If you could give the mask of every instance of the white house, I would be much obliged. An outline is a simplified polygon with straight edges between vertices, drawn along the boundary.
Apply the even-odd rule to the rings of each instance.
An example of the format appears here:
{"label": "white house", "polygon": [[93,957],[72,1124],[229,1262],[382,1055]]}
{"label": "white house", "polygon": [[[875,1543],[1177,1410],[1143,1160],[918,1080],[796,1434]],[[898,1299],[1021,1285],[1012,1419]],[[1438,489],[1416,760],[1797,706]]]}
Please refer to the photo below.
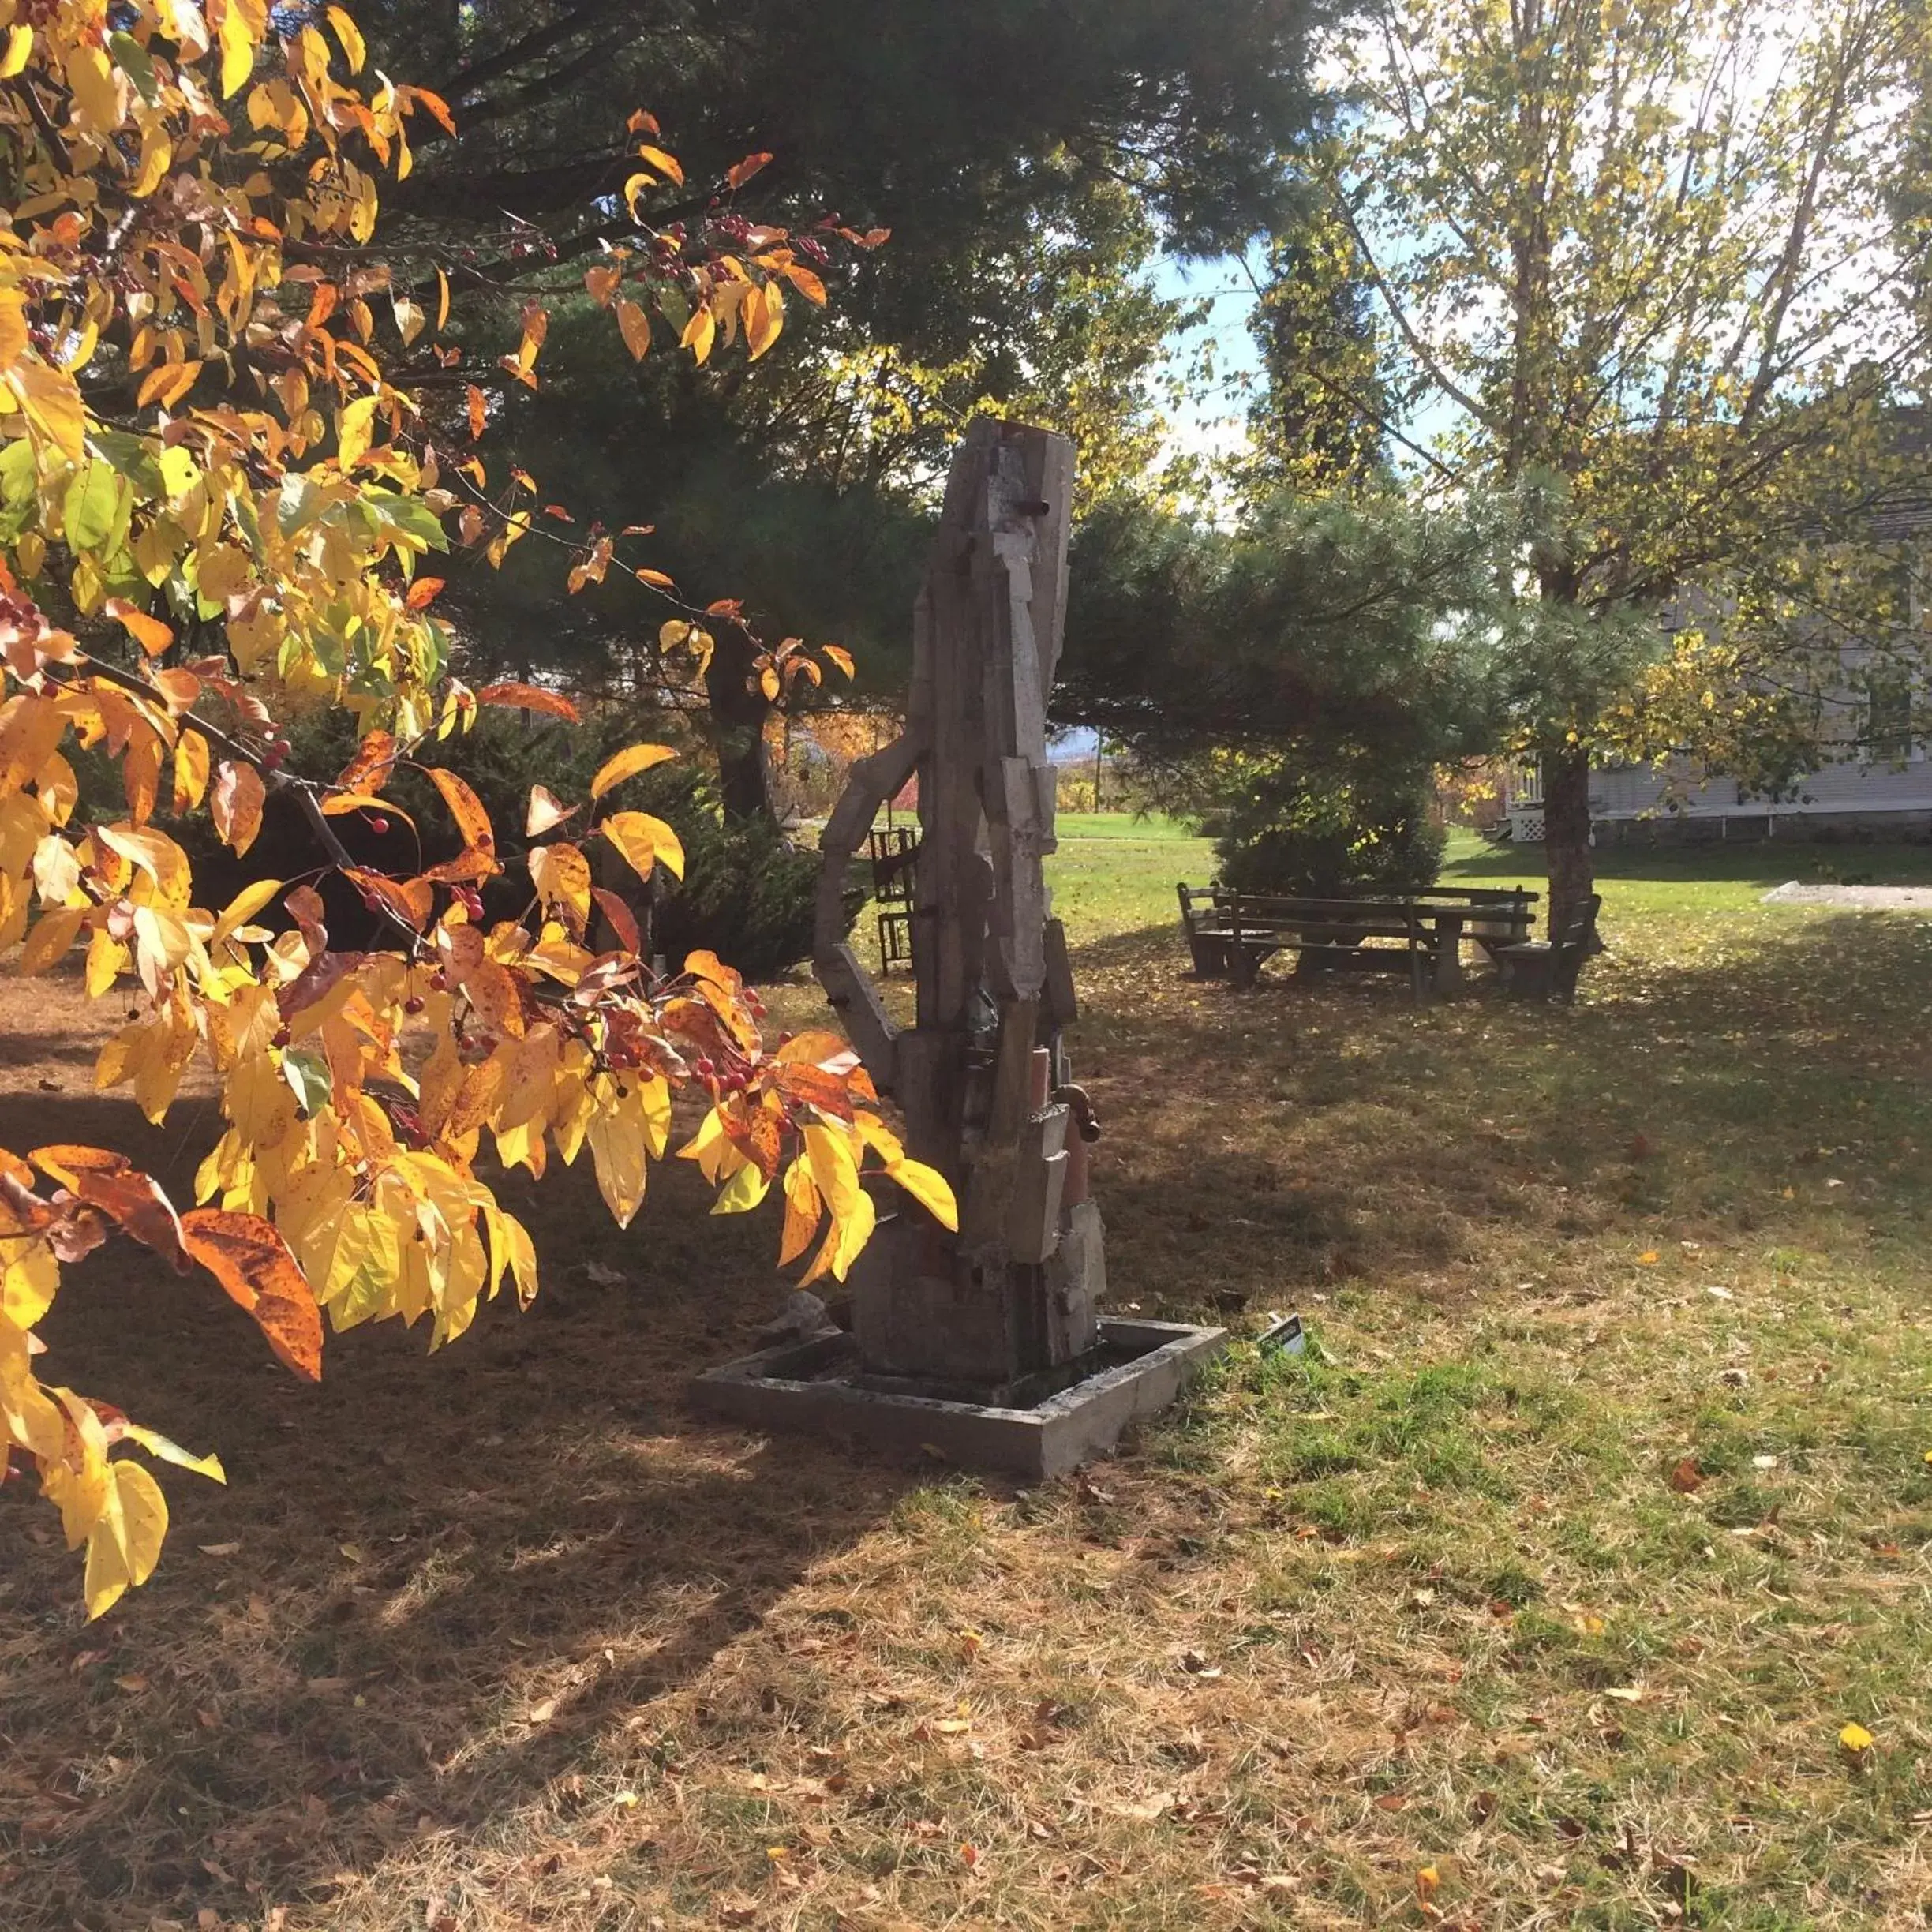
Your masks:
{"label": "white house", "polygon": [[[1597,844],[1683,843],[1733,839],[1865,837],[1900,840],[1932,838],[1932,769],[1923,741],[1911,739],[1902,762],[1870,761],[1857,753],[1826,764],[1775,799],[1742,793],[1736,781],[1722,777],[1693,784],[1688,761],[1672,760],[1662,766],[1623,766],[1594,770],[1590,787],[1593,836]],[[1540,843],[1544,829],[1541,779],[1533,766],[1511,774],[1506,812],[1512,839]]]}
{"label": "white house", "polygon": [[[1913,688],[1891,661],[1855,644],[1842,653],[1840,687],[1821,699],[1824,745],[1835,754],[1774,795],[1744,792],[1733,778],[1697,780],[1690,761],[1678,757],[1656,765],[1612,762],[1593,770],[1590,798],[1593,843],[1687,843],[1730,840],[1870,838],[1895,840],[1932,839],[1932,742],[1914,733],[1915,713],[1923,721],[1932,693]],[[1918,552],[1919,563],[1908,570],[1909,625],[1922,629],[1928,618],[1923,562],[1932,524],[1932,506],[1912,506],[1875,519],[1874,537]],[[1533,763],[1517,767],[1507,779],[1505,805],[1511,839],[1540,843],[1544,833],[1541,776]]]}

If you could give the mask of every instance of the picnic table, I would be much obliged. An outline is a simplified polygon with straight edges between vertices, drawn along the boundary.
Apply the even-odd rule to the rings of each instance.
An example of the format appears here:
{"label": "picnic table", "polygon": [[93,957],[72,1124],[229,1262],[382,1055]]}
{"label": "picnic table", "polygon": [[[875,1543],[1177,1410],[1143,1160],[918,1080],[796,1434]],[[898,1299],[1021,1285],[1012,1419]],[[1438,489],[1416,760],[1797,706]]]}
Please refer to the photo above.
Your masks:
{"label": "picnic table", "polygon": [[1252,894],[1216,886],[1195,888],[1181,882],[1178,887],[1182,922],[1197,975],[1231,978],[1237,985],[1251,985],[1266,960],[1281,950],[1297,954],[1297,976],[1325,972],[1407,972],[1416,998],[1454,990],[1462,983],[1461,942],[1467,935],[1495,956],[1529,941],[1537,894],[1523,889],[1425,887],[1353,890],[1332,897]]}

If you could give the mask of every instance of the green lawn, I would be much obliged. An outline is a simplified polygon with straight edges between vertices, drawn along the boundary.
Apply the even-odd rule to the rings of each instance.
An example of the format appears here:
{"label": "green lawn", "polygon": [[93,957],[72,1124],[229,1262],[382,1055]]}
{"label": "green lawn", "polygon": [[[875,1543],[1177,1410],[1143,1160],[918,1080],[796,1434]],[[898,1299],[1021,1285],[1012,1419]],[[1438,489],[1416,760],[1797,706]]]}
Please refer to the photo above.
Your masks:
{"label": "green lawn", "polygon": [[[630,1932],[744,1924],[798,1932],[1000,1925],[1055,1932],[1422,1926],[1864,1932],[1932,1919],[1932,919],[1760,903],[1784,877],[1932,880],[1927,848],[1606,855],[1604,954],[1570,1009],[1507,1003],[1480,971],[1461,996],[1417,1009],[1397,983],[1296,984],[1275,964],[1251,993],[1186,979],[1171,887],[1208,874],[1204,848],[1120,823],[1066,839],[1053,865],[1082,989],[1074,1058],[1105,1124],[1095,1169],[1114,1307],[1229,1324],[1226,1363],[1119,1461],[1035,1489],[694,1424],[680,1406],[691,1368],[746,1351],[775,1300],[769,1215],[711,1221],[686,1163],[665,1163],[631,1233],[613,1230],[580,1170],[509,1187],[546,1256],[544,1294],[429,1359],[393,1331],[342,1335],[320,1390],[267,1372],[247,1326],[152,1270],[152,1294],[62,1297],[58,1360],[174,1436],[228,1457],[231,1485],[170,1482],[177,1524],[158,1576],[99,1626],[77,1621],[73,1559],[8,1485],[0,1635],[0,1926],[369,1932]],[[9,1041],[24,1118],[0,1140],[54,1131],[65,1035]],[[1305,1360],[1263,1360],[1251,1339],[1269,1310],[1294,1308],[1316,1339]],[[1456,842],[1449,875],[1539,883],[1522,853]],[[814,993],[773,988],[775,1025],[823,1024]]]}

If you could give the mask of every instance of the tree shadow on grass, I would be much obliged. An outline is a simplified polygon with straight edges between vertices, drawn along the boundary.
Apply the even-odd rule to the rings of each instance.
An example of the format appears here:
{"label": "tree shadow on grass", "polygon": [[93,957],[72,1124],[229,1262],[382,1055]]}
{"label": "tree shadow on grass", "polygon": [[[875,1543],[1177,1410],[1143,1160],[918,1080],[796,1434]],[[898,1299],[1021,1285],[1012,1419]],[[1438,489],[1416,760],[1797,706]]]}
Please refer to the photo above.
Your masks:
{"label": "tree shadow on grass", "polygon": [[1589,968],[1574,1007],[1515,1002],[1479,972],[1462,995],[1417,1009],[1400,983],[1300,982],[1271,969],[1252,992],[1187,979],[1179,934],[1167,925],[1114,937],[1076,955],[1076,977],[1102,994],[1075,1052],[1111,1130],[1095,1182],[1113,1226],[1110,1279],[1173,1312],[1200,1312],[1219,1294],[1270,1294],[1349,1279],[1426,1278],[1480,1267],[1499,1223],[1530,1230],[1560,1263],[1571,1240],[1623,1230],[1648,1247],[1676,1220],[1728,1239],[1918,1239],[1932,1212],[1913,1148],[1932,1051],[1924,989],[1932,983],[1932,927],[1912,916],[1844,913],[1741,934],[1690,934],[1676,960],[1618,946]]}
{"label": "tree shadow on grass", "polygon": [[[266,1900],[309,1900],[440,1834],[472,1844],[520,1810],[569,1810],[568,1784],[585,1772],[642,1789],[676,1760],[679,1724],[732,1720],[727,1709],[695,1716],[677,1698],[824,1556],[864,1535],[916,1479],[828,1448],[702,1428],[680,1412],[689,1375],[747,1350],[771,1305],[769,1228],[706,1221],[703,1198],[683,1174],[657,1170],[652,1204],[627,1235],[615,1230],[586,1171],[504,1182],[505,1203],[532,1223],[545,1267],[544,1293],[525,1315],[498,1306],[434,1361],[393,1324],[329,1339],[324,1382],[302,1385],[273,1363],[249,1321],[204,1276],[175,1277],[118,1241],[75,1268],[43,1330],[48,1372],[227,1463],[227,1488],[163,1470],[174,1522],[159,1572],[97,1624],[81,1620],[79,1561],[62,1549],[54,1517],[28,1483],[1,1492],[0,1924],[114,1931],[208,1909],[259,1915]],[[35,1140],[100,1136],[117,1126],[97,1103],[32,1107]],[[627,1275],[624,1286],[595,1287],[580,1271],[591,1259]],[[0,1142],[21,1139],[19,1100],[0,1110]],[[189,1145],[163,1176],[177,1191],[201,1148]]]}

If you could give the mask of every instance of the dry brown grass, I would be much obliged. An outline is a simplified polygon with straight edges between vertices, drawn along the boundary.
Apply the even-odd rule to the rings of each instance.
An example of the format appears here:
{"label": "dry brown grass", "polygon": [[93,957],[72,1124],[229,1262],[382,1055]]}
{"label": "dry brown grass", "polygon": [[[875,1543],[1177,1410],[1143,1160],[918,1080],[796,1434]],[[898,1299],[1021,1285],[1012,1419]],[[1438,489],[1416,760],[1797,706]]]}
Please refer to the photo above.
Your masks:
{"label": "dry brown grass", "polygon": [[[1392,989],[1192,987],[1164,931],[1091,942],[1082,1061],[1109,1126],[1101,1177],[1116,1300],[1164,1313],[1299,1305],[1331,1360],[1267,1365],[1247,1349],[1127,1459],[1033,1492],[698,1425],[680,1404],[690,1368],[741,1352],[769,1307],[769,1227],[704,1220],[696,1194],[668,1175],[630,1237],[617,1236],[578,1175],[528,1194],[549,1272],[532,1314],[493,1319],[436,1359],[393,1331],[339,1339],[320,1389],[292,1383],[219,1297],[109,1250],[69,1291],[47,1335],[64,1375],[229,1463],[229,1489],[170,1479],[176,1526],[159,1576],[96,1627],[80,1621],[74,1566],[20,1485],[0,1501],[0,1922],[8,1932],[282,1926],[286,1932],[635,1932],[678,1926],[1345,1926],[1441,1920],[1470,1926],[1868,1926],[1924,1923],[1932,1480],[1921,1099],[1932,936],[1915,921],[1755,914],[1747,896],[1612,887],[1612,957],[1574,1013],[1506,1008],[1485,992],[1418,1014]],[[1,1144],[127,1132],[129,1110],[86,1096],[87,1028],[69,990],[6,987]],[[178,1179],[200,1147],[187,1117],[149,1145]],[[1879,1739],[1861,1764],[1835,1742],[1854,1717]],[[629,1278],[600,1289],[576,1271],[594,1259]]]}

